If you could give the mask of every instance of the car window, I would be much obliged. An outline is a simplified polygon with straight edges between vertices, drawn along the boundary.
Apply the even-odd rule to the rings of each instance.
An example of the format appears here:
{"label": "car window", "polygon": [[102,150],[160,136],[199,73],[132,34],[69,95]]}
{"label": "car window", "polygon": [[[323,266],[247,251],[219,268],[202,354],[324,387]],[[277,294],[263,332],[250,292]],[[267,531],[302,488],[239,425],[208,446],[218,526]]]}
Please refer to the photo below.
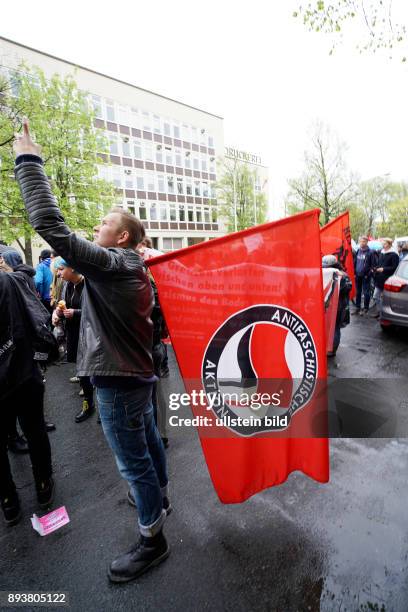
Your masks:
{"label": "car window", "polygon": [[406,280],[408,280],[408,261],[404,261],[402,262],[401,262],[396,273],[398,276]]}

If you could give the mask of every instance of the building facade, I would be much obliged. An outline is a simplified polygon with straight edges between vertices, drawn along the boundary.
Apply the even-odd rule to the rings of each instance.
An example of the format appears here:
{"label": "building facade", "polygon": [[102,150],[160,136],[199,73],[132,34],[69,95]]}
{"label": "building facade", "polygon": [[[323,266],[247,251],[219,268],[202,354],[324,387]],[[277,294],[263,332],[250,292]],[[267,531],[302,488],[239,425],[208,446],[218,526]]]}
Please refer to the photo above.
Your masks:
{"label": "building facade", "polygon": [[104,159],[107,163],[99,167],[99,176],[113,182],[116,188],[118,204],[136,215],[142,220],[155,248],[164,251],[171,251],[222,235],[225,229],[218,215],[215,185],[217,178],[216,160],[224,155],[223,118],[83,67],[71,63],[0,37],[0,70],[7,75],[13,74],[22,62],[40,67],[48,78],[56,73],[62,76],[72,74],[79,88],[87,92],[96,114],[95,126],[105,131],[110,144],[110,154]]}

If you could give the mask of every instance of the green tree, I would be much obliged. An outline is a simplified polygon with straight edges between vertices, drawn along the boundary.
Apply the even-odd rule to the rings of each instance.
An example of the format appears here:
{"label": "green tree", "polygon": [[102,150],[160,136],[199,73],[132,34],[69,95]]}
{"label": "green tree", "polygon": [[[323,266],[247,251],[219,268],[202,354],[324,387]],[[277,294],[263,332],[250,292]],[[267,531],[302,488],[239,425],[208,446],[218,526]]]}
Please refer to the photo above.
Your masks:
{"label": "green tree", "polygon": [[354,199],[355,195],[355,181],[347,168],[345,160],[345,145],[336,138],[329,128],[319,121],[312,129],[310,147],[305,153],[305,169],[300,177],[289,180],[289,192],[287,196],[285,205],[286,213],[291,214],[313,208],[320,208],[322,212],[321,223],[325,224],[343,212]]}
{"label": "green tree", "polygon": [[[330,53],[332,53],[338,44],[344,42],[344,32],[354,24],[359,26],[360,41],[356,46],[361,53],[367,51],[375,53],[380,50],[386,50],[391,58],[397,52],[402,61],[406,62],[407,30],[406,25],[397,21],[393,13],[393,0],[315,0],[311,2],[305,2],[297,3],[298,8],[293,14],[295,18],[301,19],[309,31],[322,32],[331,36],[332,45]],[[363,35],[361,40],[361,31]]]}
{"label": "green tree", "polygon": [[265,195],[262,191],[257,191],[256,186],[257,178],[256,169],[252,170],[248,165],[236,160],[226,159],[219,164],[219,175],[222,177],[216,185],[218,201],[220,202],[219,211],[220,216],[226,219],[229,232],[241,230],[266,221],[267,211],[267,203]]}
{"label": "green tree", "polygon": [[10,78],[1,98],[0,149],[0,238],[8,242],[16,240],[24,253],[27,263],[32,263],[32,239],[35,234],[30,225],[13,172],[14,162],[12,147],[13,133],[21,127],[21,120],[24,115],[29,118],[31,130],[37,142],[41,144],[45,170],[50,180],[53,191],[68,225],[75,230],[82,230],[89,238],[102,209],[109,207],[114,200],[114,189],[112,184],[98,178],[98,164],[104,163],[100,156],[108,151],[107,141],[102,131],[94,127],[94,114],[85,92],[79,90],[72,75],[64,77],[56,75],[47,80],[39,68],[21,64]]}

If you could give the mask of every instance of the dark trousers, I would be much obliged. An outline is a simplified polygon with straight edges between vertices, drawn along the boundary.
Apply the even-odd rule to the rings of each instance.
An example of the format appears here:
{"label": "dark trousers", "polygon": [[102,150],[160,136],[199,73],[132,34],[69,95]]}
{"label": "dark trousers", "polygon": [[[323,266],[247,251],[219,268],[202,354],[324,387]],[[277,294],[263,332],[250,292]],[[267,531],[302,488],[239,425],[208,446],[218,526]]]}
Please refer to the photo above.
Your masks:
{"label": "dark trousers", "polygon": [[90,406],[93,406],[93,394],[94,388],[92,384],[91,385],[90,377],[80,377],[80,385],[84,393],[84,400],[87,400]]}
{"label": "dark trousers", "polygon": [[[37,485],[49,478],[52,474],[51,451],[48,437],[45,427],[43,412],[44,385],[37,380],[32,379],[19,387],[4,401],[1,412],[3,420],[14,421],[17,414],[22,431],[27,439],[34,477]],[[7,450],[7,435],[8,427],[1,426],[0,431],[0,497],[6,497],[15,493],[15,486],[12,476]]]}
{"label": "dark trousers", "polygon": [[356,308],[359,309],[361,308],[361,305],[362,293],[364,297],[364,309],[367,310],[369,309],[370,297],[370,277],[366,277],[356,276],[355,281],[356,279]]}

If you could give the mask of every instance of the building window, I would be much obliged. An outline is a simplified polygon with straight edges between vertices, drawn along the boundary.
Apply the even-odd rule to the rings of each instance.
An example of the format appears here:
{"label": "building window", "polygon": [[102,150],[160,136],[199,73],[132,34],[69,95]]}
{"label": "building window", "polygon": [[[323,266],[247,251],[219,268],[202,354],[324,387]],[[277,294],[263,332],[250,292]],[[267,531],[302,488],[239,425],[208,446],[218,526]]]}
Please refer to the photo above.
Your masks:
{"label": "building window", "polygon": [[173,126],[173,130],[174,138],[179,139],[180,139],[180,126],[178,124],[174,124]]}
{"label": "building window", "polygon": [[181,168],[182,166],[182,159],[181,150],[176,148],[175,151],[175,164],[176,166]]}
{"label": "building window", "polygon": [[145,142],[144,145],[144,152],[145,160],[149,162],[153,162],[153,148],[151,144]]}
{"label": "building window", "polygon": [[208,208],[204,208],[204,219],[205,223],[209,223],[211,222],[210,217],[210,212]]}
{"label": "building window", "polygon": [[135,159],[137,159],[141,160],[142,158],[142,151],[141,142],[137,140],[135,140],[134,143],[134,155]]}
{"label": "building window", "polygon": [[194,211],[192,206],[189,206],[188,209],[188,222],[192,223],[193,221],[194,223]]}
{"label": "building window", "polygon": [[153,118],[153,122],[154,132],[157,134],[161,134],[161,128],[160,117],[156,115],[154,115]]}
{"label": "building window", "polygon": [[191,169],[191,155],[189,151],[187,151],[185,155],[185,168],[187,169]]}
{"label": "building window", "polygon": [[119,154],[118,149],[118,144],[116,135],[111,135],[109,136],[110,146],[110,151],[111,155],[115,155],[116,156]]}
{"label": "building window", "polygon": [[208,183],[204,181],[202,184],[202,193],[204,198],[208,198],[209,194],[208,187]]}
{"label": "building window", "polygon": [[174,177],[169,175],[167,178],[167,190],[169,194],[174,194]]}
{"label": "building window", "polygon": [[217,222],[217,210],[214,208],[212,208],[212,222],[215,223]]}
{"label": "building window", "polygon": [[177,192],[179,195],[183,195],[183,179],[181,178],[177,178]]}
{"label": "building window", "polygon": [[113,100],[106,100],[106,112],[107,120],[111,122],[115,122],[115,108]]}
{"label": "building window", "polygon": [[209,135],[208,138],[208,147],[210,148],[214,148],[214,140],[213,136]]}
{"label": "building window", "polygon": [[143,130],[151,132],[152,131],[151,126],[151,122],[150,113],[146,111],[142,111],[142,120]]}
{"label": "building window", "polygon": [[147,175],[146,180],[147,178],[147,191],[152,192],[156,191],[155,186],[155,176],[152,172],[148,172]]}
{"label": "building window", "polygon": [[165,203],[161,203],[160,206],[160,220],[162,221],[166,221],[167,219],[167,206]]}
{"label": "building window", "polygon": [[177,221],[177,216],[176,205],[174,204],[170,204],[170,221]]}
{"label": "building window", "polygon": [[185,220],[185,207],[184,205],[180,205],[179,208],[179,218],[180,222],[184,222]]}
{"label": "building window", "polygon": [[138,109],[134,107],[131,107],[131,123],[132,127],[139,129],[140,129],[140,118]]}
{"label": "building window", "polygon": [[192,142],[196,144],[198,143],[198,129],[196,127],[192,127]]}
{"label": "building window", "polygon": [[194,192],[195,196],[201,197],[199,196],[201,195],[200,188],[200,183],[199,181],[195,181],[194,184]]}
{"label": "building window", "polygon": [[169,251],[174,250],[181,249],[183,245],[182,242],[182,238],[163,238],[163,251]]}
{"label": "building window", "polygon": [[129,168],[125,168],[124,172],[125,176],[125,188],[128,189],[133,189],[134,187],[134,179],[132,170]]}
{"label": "building window", "polygon": [[209,171],[210,173],[215,174],[215,158],[213,157],[210,158]]}
{"label": "building window", "polygon": [[103,118],[101,98],[99,96],[93,95],[91,99],[92,104],[95,115],[98,118]]}
{"label": "building window", "polygon": [[143,174],[138,174],[136,177],[136,184],[137,190],[142,191],[144,191],[144,178]]}
{"label": "building window", "polygon": [[194,170],[199,170],[199,159],[198,157],[194,157],[193,160],[193,166]]}
{"label": "building window", "polygon": [[200,209],[196,209],[196,217],[197,223],[202,223],[202,210]]}
{"label": "building window", "polygon": [[127,203],[127,209],[131,214],[135,215],[135,204],[133,200],[128,200]]}
{"label": "building window", "polygon": [[139,216],[140,220],[146,220],[147,218],[147,213],[146,208],[144,202],[140,202],[142,203],[139,203]]}
{"label": "building window", "polygon": [[120,188],[122,187],[122,175],[121,168],[117,166],[114,166],[113,169],[113,182],[115,186],[115,187]]}
{"label": "building window", "polygon": [[125,125],[129,125],[129,116],[128,107],[123,105],[119,105],[119,114],[118,112],[119,118],[119,123]]}
{"label": "building window", "polygon": [[202,145],[206,145],[207,143],[207,138],[206,131],[203,127],[200,131],[200,144]]}
{"label": "building window", "polygon": [[170,123],[168,122],[164,122],[163,126],[164,128],[164,135],[167,136],[171,136],[171,130]]}
{"label": "building window", "polygon": [[207,172],[207,162],[205,158],[201,158],[201,168],[203,172]]}
{"label": "building window", "polygon": [[129,138],[124,137],[126,138],[123,139],[122,137],[122,148],[123,156],[126,157],[131,157],[130,148]]}
{"label": "building window", "polygon": [[152,203],[150,206],[150,220],[156,221],[157,219],[157,208],[156,203]]}
{"label": "building window", "polygon": [[192,194],[192,183],[191,179],[187,178],[186,179],[186,194],[191,196]]}
{"label": "building window", "polygon": [[162,145],[157,145],[156,148],[156,163],[158,163],[162,164],[163,162],[163,156]]}
{"label": "building window", "polygon": [[165,147],[166,164],[172,166],[173,164],[173,155],[172,148],[170,147]]}
{"label": "building window", "polygon": [[164,175],[158,175],[158,191],[161,193],[166,193],[165,186],[165,182]]}
{"label": "building window", "polygon": [[190,129],[188,125],[187,124],[183,124],[182,127],[182,137],[184,141],[190,141],[191,137]]}

